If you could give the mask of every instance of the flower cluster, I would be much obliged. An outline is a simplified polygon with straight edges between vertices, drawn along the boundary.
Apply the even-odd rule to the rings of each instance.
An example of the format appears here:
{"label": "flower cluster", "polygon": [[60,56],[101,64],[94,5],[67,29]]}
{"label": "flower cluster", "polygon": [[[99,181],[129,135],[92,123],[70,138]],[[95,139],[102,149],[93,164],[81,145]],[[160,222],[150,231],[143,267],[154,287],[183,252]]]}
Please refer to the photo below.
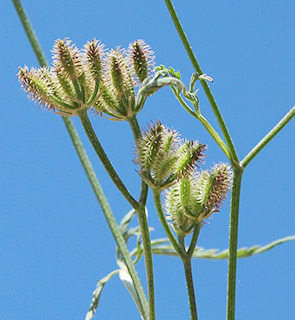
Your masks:
{"label": "flower cluster", "polygon": [[137,157],[135,162],[139,164],[141,168],[141,176],[152,188],[156,188],[160,190],[165,189],[168,187],[184,175],[192,173],[197,163],[201,162],[203,157],[203,153],[206,148],[206,146],[196,141],[185,141],[181,140],[177,132],[167,128],[159,121],[150,125],[146,131],[144,131],[141,138],[137,140]]}
{"label": "flower cluster", "polygon": [[160,191],[166,188],[165,195],[165,209],[169,220],[172,220],[173,227],[177,234],[185,236],[191,232],[196,224],[200,224],[213,213],[219,209],[226,197],[231,187],[231,171],[229,165],[223,163],[217,164],[209,171],[208,170],[199,172],[197,170],[204,157],[204,153],[206,146],[197,141],[183,141],[177,132],[167,128],[158,121],[150,125],[147,130],[143,132],[142,136],[137,142],[137,156],[136,161],[140,166],[141,170],[139,172],[143,179],[152,189]]}
{"label": "flower cluster", "polygon": [[142,107],[138,102],[138,98],[135,94],[135,87],[139,85],[151,75],[154,65],[154,58],[150,47],[142,40],[138,40],[130,44],[128,50],[117,49],[105,50],[104,45],[95,39],[88,42],[81,51],[67,39],[56,41],[53,50],[53,66],[36,69],[19,68],[18,77],[23,89],[28,93],[28,97],[44,107],[64,116],[70,116],[77,115],[80,110],[92,108],[97,113],[104,114],[112,119],[122,120],[139,112]]}
{"label": "flower cluster", "polygon": [[168,215],[168,219],[172,220],[173,227],[177,234],[185,236],[191,232],[196,224],[202,224],[203,220],[211,216],[214,212],[218,212],[220,207],[226,198],[231,186],[231,171],[229,165],[224,163],[216,164],[211,170],[201,171],[201,173],[195,172],[195,175],[186,175],[179,180],[170,189],[165,191],[165,208]]}

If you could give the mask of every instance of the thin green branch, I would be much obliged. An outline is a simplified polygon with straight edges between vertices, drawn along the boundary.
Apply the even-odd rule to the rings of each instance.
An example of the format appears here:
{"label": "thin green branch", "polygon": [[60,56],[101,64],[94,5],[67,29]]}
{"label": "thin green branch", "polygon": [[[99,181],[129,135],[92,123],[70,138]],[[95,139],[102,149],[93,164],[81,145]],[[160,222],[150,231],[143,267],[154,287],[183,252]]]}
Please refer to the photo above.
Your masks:
{"label": "thin green branch", "polygon": [[[145,262],[148,285],[149,305],[150,316],[150,320],[155,320],[155,297],[154,286],[153,263],[152,252],[150,235],[149,228],[146,215],[145,206],[147,198],[148,190],[148,186],[142,179],[141,183],[141,187],[140,198],[139,202],[141,205],[140,210],[137,210],[137,212],[141,233],[142,237],[143,247]],[[141,132],[136,116],[128,119],[128,121],[133,133],[136,144],[137,140],[141,137]]]}
{"label": "thin green branch", "polygon": [[183,262],[186,280],[187,290],[188,291],[189,303],[190,308],[191,320],[198,320],[196,302],[194,288],[192,272],[191,263],[191,258],[188,257],[188,258],[182,260]]}
{"label": "thin green branch", "polygon": [[200,111],[197,113],[192,110],[187,104],[181,96],[173,86],[171,86],[171,88],[175,96],[179,102],[188,113],[189,113],[195,118],[200,121],[211,136],[217,144],[222,150],[230,161],[231,161],[231,156],[227,146],[226,145],[219,135],[204,116],[200,113]]}
{"label": "thin green branch", "polygon": [[106,220],[117,245],[131,277],[140,302],[141,306],[145,313],[146,318],[147,320],[148,310],[147,303],[145,295],[142,286],[135,268],[130,256],[128,249],[118,226],[110,207],[108,202],[100,185],[92,166],[79,138],[77,133],[71,121],[69,124],[70,136],[80,160],[91,185],[97,199],[101,207]]}
{"label": "thin green branch", "polygon": [[187,251],[188,256],[191,257],[192,257],[192,256],[194,252],[194,250],[196,246],[197,242],[201,227],[201,225],[200,223],[195,225],[194,230],[191,241],[189,248]]}
{"label": "thin green branch", "polygon": [[229,160],[229,161],[233,162],[231,160],[231,155],[229,150],[227,146],[216,131],[215,130],[204,116],[200,113],[197,116],[198,120],[200,121],[209,133],[214,140],[224,153]]}
{"label": "thin green branch", "polygon": [[186,254],[186,253],[181,247],[178,243],[170,228],[168,224],[163,210],[161,201],[160,192],[156,190],[153,190],[154,200],[155,205],[159,218],[160,221],[169,239],[175,250],[182,259],[185,258]]}
{"label": "thin green branch", "polygon": [[39,42],[38,41],[35,33],[33,28],[23,7],[20,0],[13,0],[12,1],[17,12],[20,20],[22,24],[28,38],[36,56],[41,66],[48,66],[48,64],[42,49]]}
{"label": "thin green branch", "polygon": [[118,175],[102,147],[96,135],[94,130],[88,117],[87,110],[85,109],[81,109],[78,114],[83,127],[94,149],[110,177],[118,189],[134,209],[137,210],[139,206],[138,202],[134,199]]}
{"label": "thin green branch", "polygon": [[254,158],[276,135],[280,132],[295,115],[295,106],[293,106],[293,107],[277,124],[257,145],[247,154],[241,162],[241,165],[245,168]]}
{"label": "thin green branch", "polygon": [[[219,109],[211,91],[206,80],[200,78],[200,81],[210,104],[216,117],[223,134],[229,150],[231,157],[231,162],[239,163],[239,161],[234,145],[224,120]],[[165,0],[165,2],[177,31],[186,51],[193,66],[198,75],[204,74],[203,73],[199,65],[195,55],[184,32],[175,10],[171,0]]]}
{"label": "thin green branch", "polygon": [[230,220],[229,250],[228,276],[227,301],[227,320],[235,320],[235,315],[236,279],[237,257],[238,233],[239,211],[239,206],[241,186],[242,176],[243,172],[243,168],[235,167],[233,175],[233,183],[231,199]]}

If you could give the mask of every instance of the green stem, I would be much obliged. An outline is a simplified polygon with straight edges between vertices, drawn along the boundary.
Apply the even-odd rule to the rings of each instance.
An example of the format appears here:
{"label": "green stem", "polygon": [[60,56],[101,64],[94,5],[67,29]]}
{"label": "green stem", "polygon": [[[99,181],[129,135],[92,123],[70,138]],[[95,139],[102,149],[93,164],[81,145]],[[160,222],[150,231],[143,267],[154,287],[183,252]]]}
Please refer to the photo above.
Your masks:
{"label": "green stem", "polygon": [[191,320],[196,320],[198,319],[197,312],[196,302],[194,288],[192,272],[191,263],[191,258],[187,258],[182,260],[183,262],[186,280],[187,290],[188,291],[189,303],[190,308]]}
{"label": "green stem", "polygon": [[26,13],[21,3],[21,1],[17,0],[12,0],[13,3],[18,15],[21,22],[28,38],[36,56],[41,66],[48,66],[48,64],[42,49],[39,42],[38,41],[35,33],[30,22]]}
{"label": "green stem", "polygon": [[106,220],[116,243],[128,270],[133,282],[141,306],[146,319],[148,319],[148,307],[145,295],[142,286],[135,268],[130,256],[128,249],[118,226],[111,209],[97,178],[92,166],[80,140],[77,132],[72,122],[69,118],[63,118],[65,124],[69,132],[70,136],[80,160],[90,183],[97,199],[101,207]]}
{"label": "green stem", "polygon": [[87,110],[85,109],[81,109],[78,114],[83,127],[94,149],[113,182],[125,198],[136,211],[139,205],[137,201],[133,198],[120,178],[111,163],[101,145],[96,135],[94,130],[88,117]]}
{"label": "green stem", "polygon": [[247,154],[241,162],[242,166],[245,168],[254,158],[276,135],[280,132],[295,115],[295,106],[293,106],[293,107],[277,124],[257,145]]}
{"label": "green stem", "polygon": [[232,161],[232,158],[228,148],[224,142],[219,135],[207,120],[200,112],[198,116],[197,114],[197,119],[201,122],[206,129],[214,140],[224,153],[229,160],[230,161]]}
{"label": "green stem", "polygon": [[197,243],[197,242],[201,227],[201,224],[199,223],[195,225],[194,230],[191,241],[189,248],[187,252],[188,256],[191,258],[192,256]]}
{"label": "green stem", "polygon": [[[235,162],[238,163],[239,161],[235,148],[224,120],[222,116],[215,100],[206,80],[200,79],[200,81],[210,104],[212,108],[221,129],[228,147],[231,158],[231,162]],[[193,66],[198,75],[204,74],[201,69],[186,36],[184,32],[173,5],[171,0],[165,0],[166,5],[169,11],[171,17],[176,28],[180,38],[186,51]]]}
{"label": "green stem", "polygon": [[88,101],[87,100],[87,105],[90,106],[91,106],[91,105],[96,98],[98,94],[99,86],[99,82],[96,78],[95,85],[95,87],[92,95]]}
{"label": "green stem", "polygon": [[[141,132],[140,127],[137,120],[136,116],[134,116],[130,118],[129,117],[128,121],[134,136],[135,142],[137,145],[137,141],[141,136]],[[145,205],[146,203],[148,192],[148,186],[143,180],[142,182],[140,196],[139,203],[141,203]]]}
{"label": "green stem", "polygon": [[187,112],[189,112],[192,116],[200,121],[211,136],[217,144],[222,150],[225,154],[229,160],[231,160],[231,156],[229,152],[228,148],[224,142],[219,135],[207,120],[204,116],[202,116],[200,112],[197,113],[192,110],[186,103],[183,99],[177,92],[177,90],[173,87],[171,87],[172,90],[174,94],[177,99]]}
{"label": "green stem", "polygon": [[[144,254],[146,271],[147,277],[149,302],[150,320],[155,320],[155,297],[154,286],[153,263],[152,252],[150,235],[149,230],[145,209],[146,199],[147,201],[148,188],[147,184],[142,180],[141,183],[141,187],[140,198],[139,202],[141,205],[140,210],[137,210],[137,213],[141,232],[143,245],[143,250]],[[141,132],[136,116],[129,119],[128,120],[134,136],[135,141],[137,144],[137,139],[141,137]]]}
{"label": "green stem", "polygon": [[[142,286],[135,268],[130,256],[128,249],[116,222],[107,200],[100,185],[87,155],[76,130],[70,118],[62,117],[62,118],[70,136],[80,160],[83,167],[99,203],[118,247],[121,252],[124,261],[130,274],[146,320],[148,318],[148,307],[146,298]],[[48,66],[45,56],[37,39],[36,35],[20,1],[18,0],[12,0],[31,45],[41,66]]]}
{"label": "green stem", "polygon": [[229,250],[228,278],[227,299],[227,320],[235,320],[235,302],[236,280],[237,256],[238,234],[239,210],[239,206],[241,186],[242,177],[243,171],[243,167],[235,167],[233,174],[233,183],[231,199],[230,220]]}
{"label": "green stem", "polygon": [[153,190],[154,200],[155,205],[159,218],[160,221],[170,241],[175,250],[182,259],[185,258],[186,254],[185,249],[184,251],[178,243],[170,228],[168,224],[163,210],[160,196],[160,192],[157,190]]}

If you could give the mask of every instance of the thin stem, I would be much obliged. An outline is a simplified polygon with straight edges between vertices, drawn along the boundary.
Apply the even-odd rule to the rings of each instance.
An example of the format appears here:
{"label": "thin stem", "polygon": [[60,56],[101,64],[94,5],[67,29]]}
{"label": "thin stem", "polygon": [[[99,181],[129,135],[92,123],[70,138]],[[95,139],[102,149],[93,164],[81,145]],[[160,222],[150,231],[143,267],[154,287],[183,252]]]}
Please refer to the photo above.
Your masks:
{"label": "thin stem", "polygon": [[153,190],[154,200],[155,205],[159,218],[160,221],[170,241],[175,250],[181,258],[185,258],[186,254],[185,249],[184,251],[178,243],[170,228],[168,224],[163,210],[160,196],[160,192],[156,190]]}
{"label": "thin stem", "polygon": [[242,166],[245,168],[254,158],[276,135],[280,132],[295,115],[295,106],[293,106],[293,107],[277,124],[257,145],[247,154],[241,162]]}
{"label": "thin stem", "polygon": [[231,199],[230,220],[229,250],[228,276],[227,301],[227,320],[235,320],[235,303],[236,279],[237,257],[238,233],[239,211],[239,206],[241,186],[242,177],[243,171],[243,167],[235,167],[233,174],[233,183]]}
{"label": "thin stem", "polygon": [[197,243],[197,242],[201,227],[201,224],[199,223],[195,225],[194,230],[191,241],[189,248],[187,251],[188,256],[191,258],[192,256]]}
{"label": "thin stem", "polygon": [[191,320],[196,320],[198,319],[197,312],[196,302],[194,288],[192,272],[191,263],[191,258],[185,258],[187,259],[182,259],[184,267],[187,288],[189,300],[190,312],[191,316]]}
{"label": "thin stem", "polygon": [[196,114],[187,104],[181,96],[177,91],[175,88],[176,87],[171,86],[171,88],[175,96],[179,102],[183,107],[186,111],[194,117],[196,118]]}
{"label": "thin stem", "polygon": [[[128,270],[131,277],[141,305],[143,311],[146,319],[148,319],[148,306],[144,291],[133,263],[130,257],[130,254],[116,221],[113,214],[109,204],[100,185],[92,166],[80,140],[77,132],[71,120],[66,125],[69,131],[70,136],[80,160],[90,183],[97,199],[101,207],[106,220],[116,243]],[[66,118],[63,118],[64,121],[70,119]]]}
{"label": "thin stem", "polygon": [[[141,187],[140,198],[139,202],[141,205],[140,210],[137,210],[137,212],[141,233],[142,237],[144,257],[147,277],[149,302],[150,320],[155,320],[155,297],[154,286],[153,263],[152,252],[150,235],[149,230],[145,209],[146,199],[147,201],[148,188],[147,184],[142,180],[141,183]],[[134,137],[136,143],[137,143],[137,139],[141,137],[141,133],[139,125],[135,115],[128,121],[132,130]]]}
{"label": "thin stem", "polygon": [[224,153],[229,160],[231,161],[231,155],[228,148],[224,142],[219,135],[207,120],[206,118],[199,113],[199,115],[197,115],[197,119],[201,122],[206,129],[214,140]]}
{"label": "thin stem", "polygon": [[95,85],[95,87],[91,97],[90,98],[87,102],[87,105],[90,106],[91,106],[91,105],[96,98],[98,94],[99,86],[99,82],[96,78]]}
{"label": "thin stem", "polygon": [[[218,122],[223,134],[228,147],[231,158],[231,162],[235,162],[238,163],[239,161],[235,148],[224,120],[206,80],[200,79],[200,81],[210,104],[213,110]],[[193,66],[198,75],[204,74],[203,73],[199,65],[195,55],[184,32],[173,5],[171,0],[165,0],[165,2],[177,31],[186,51]]]}
{"label": "thin stem", "polygon": [[217,144],[222,150],[230,161],[231,161],[231,156],[229,152],[228,148],[217,132],[215,130],[208,121],[200,112],[200,111],[197,113],[192,110],[183,99],[177,92],[177,90],[173,87],[171,87],[172,90],[174,94],[177,99],[187,112],[189,112],[192,116],[200,121],[211,136]]}
{"label": "thin stem", "polygon": [[[129,124],[133,133],[134,139],[135,139],[135,143],[137,144],[137,140],[141,137],[141,132],[140,127],[137,120],[136,116],[133,117],[128,119]],[[143,180],[142,182],[140,196],[139,203],[141,203],[145,205],[146,203],[148,192],[148,186]]]}
{"label": "thin stem", "polygon": [[26,13],[21,3],[21,1],[17,0],[12,0],[13,3],[18,15],[21,22],[28,38],[36,56],[41,66],[48,66],[48,64],[43,51],[38,40],[30,22]]}
{"label": "thin stem", "polygon": [[[123,258],[133,282],[141,306],[146,320],[148,318],[148,306],[144,291],[133,263],[130,256],[128,249],[116,222],[107,200],[100,185],[87,155],[76,130],[70,118],[62,117],[62,118],[70,136],[82,165],[102,210],[118,247],[121,252]],[[12,0],[23,26],[29,40],[39,62],[41,66],[47,66],[48,64],[34,31],[21,3],[19,0]]]}
{"label": "thin stem", "polygon": [[94,130],[88,117],[87,110],[81,109],[78,114],[83,127],[94,149],[113,182],[125,198],[136,211],[139,205],[138,203],[132,196],[118,175],[107,156],[100,143],[96,135]]}

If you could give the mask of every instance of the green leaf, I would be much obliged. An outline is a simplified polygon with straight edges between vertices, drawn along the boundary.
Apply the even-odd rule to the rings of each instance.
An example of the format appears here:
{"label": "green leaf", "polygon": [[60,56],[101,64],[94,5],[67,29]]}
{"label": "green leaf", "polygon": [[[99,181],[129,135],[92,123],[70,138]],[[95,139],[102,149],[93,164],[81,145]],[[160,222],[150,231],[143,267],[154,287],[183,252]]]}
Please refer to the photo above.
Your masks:
{"label": "green leaf", "polygon": [[129,292],[133,299],[141,315],[141,318],[144,319],[144,313],[141,306],[136,292],[134,287],[133,282],[128,272],[127,268],[124,268],[123,266],[119,272],[119,277]]}
{"label": "green leaf", "polygon": [[[237,254],[238,258],[243,258],[262,253],[271,249],[279,245],[292,240],[295,240],[295,235],[293,235],[276,240],[264,246],[258,246],[258,245],[248,248],[244,247],[239,249]],[[228,259],[228,249],[221,251],[217,249],[205,249],[200,247],[196,247],[194,251],[193,256],[195,258],[214,259],[218,260],[223,259]],[[168,239],[158,239],[152,241],[152,253],[154,254],[172,256],[178,256],[172,245],[170,244]],[[131,256],[137,255],[137,249],[130,252]]]}
{"label": "green leaf", "polygon": [[100,280],[98,281],[97,286],[93,293],[93,298],[90,306],[85,318],[85,320],[89,320],[93,318],[98,306],[100,297],[103,289],[105,285],[114,275],[119,273],[121,271],[119,270],[115,270]]}
{"label": "green leaf", "polygon": [[124,234],[127,232],[127,229],[131,221],[135,214],[136,213],[134,209],[131,209],[122,219],[120,223],[120,229],[123,235]]}

